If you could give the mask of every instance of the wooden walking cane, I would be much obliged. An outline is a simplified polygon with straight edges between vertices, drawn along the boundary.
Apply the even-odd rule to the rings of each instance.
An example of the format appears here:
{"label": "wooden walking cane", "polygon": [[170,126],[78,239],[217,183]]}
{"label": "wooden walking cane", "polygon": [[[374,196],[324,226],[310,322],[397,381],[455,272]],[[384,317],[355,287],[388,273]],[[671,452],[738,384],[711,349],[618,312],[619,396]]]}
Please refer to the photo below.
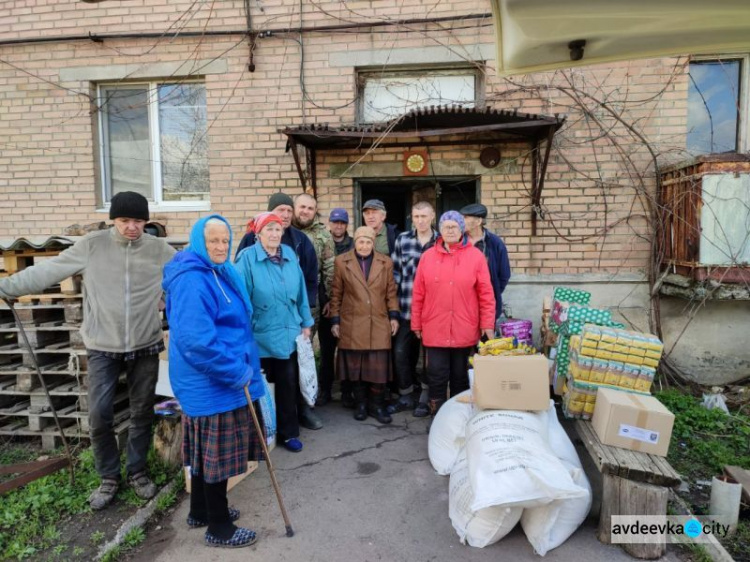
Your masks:
{"label": "wooden walking cane", "polygon": [[259,437],[272,483],[279,505],[286,528],[286,533],[287,537],[292,537],[294,533],[282,499],[280,488],[276,478],[275,473],[265,439],[265,435],[260,426],[258,418],[253,405],[251,396],[249,392],[248,386],[244,386],[244,390],[248,405],[253,421],[254,425]]}

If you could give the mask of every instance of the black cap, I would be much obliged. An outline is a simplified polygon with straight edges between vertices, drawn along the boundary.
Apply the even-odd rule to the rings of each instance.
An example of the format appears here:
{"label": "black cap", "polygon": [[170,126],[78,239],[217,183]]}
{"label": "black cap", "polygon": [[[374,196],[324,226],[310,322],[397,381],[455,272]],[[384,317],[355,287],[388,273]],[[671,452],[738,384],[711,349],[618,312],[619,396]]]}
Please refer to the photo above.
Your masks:
{"label": "black cap", "polygon": [[128,218],[149,221],[149,213],[148,200],[142,195],[138,193],[130,191],[124,191],[114,195],[111,200],[109,215],[110,219],[123,218]]}
{"label": "black cap", "polygon": [[282,192],[277,192],[272,195],[269,200],[267,209],[269,212],[273,210],[282,205],[287,205],[294,208],[294,203],[292,198],[288,195]]}
{"label": "black cap", "polygon": [[486,218],[488,213],[487,207],[479,203],[474,203],[465,206],[459,210],[460,214],[466,216],[470,216],[482,218]]}

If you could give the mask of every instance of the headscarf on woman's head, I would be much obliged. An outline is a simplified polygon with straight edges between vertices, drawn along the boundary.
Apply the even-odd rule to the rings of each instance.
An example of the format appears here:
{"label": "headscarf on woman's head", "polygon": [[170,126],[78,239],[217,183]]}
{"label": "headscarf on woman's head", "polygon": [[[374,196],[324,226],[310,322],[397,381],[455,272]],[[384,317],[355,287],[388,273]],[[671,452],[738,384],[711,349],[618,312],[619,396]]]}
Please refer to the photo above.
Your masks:
{"label": "headscarf on woman's head", "polygon": [[361,226],[355,230],[353,239],[355,242],[358,238],[363,237],[370,238],[374,242],[376,238],[376,233],[371,227],[367,226]]}
{"label": "headscarf on woman's head", "polygon": [[278,215],[272,212],[261,212],[247,223],[247,233],[254,233],[257,235],[264,227],[273,222],[275,222],[283,226],[283,221]]}
{"label": "headscarf on woman's head", "polygon": [[439,227],[442,227],[442,224],[446,221],[452,221],[456,222],[459,226],[462,236],[465,232],[465,221],[463,216],[459,212],[454,210],[450,210],[442,214],[439,220]]}
{"label": "headscarf on woman's head", "polygon": [[[214,214],[199,219],[193,226],[190,233],[188,247],[183,251],[188,251],[198,256],[205,264],[213,270],[228,283],[241,295],[245,306],[249,314],[252,314],[252,308],[247,290],[243,281],[231,262],[230,257],[233,237],[231,228],[227,220],[219,214]],[[226,225],[229,235],[229,250],[227,254],[227,260],[222,264],[216,264],[210,258],[206,246],[205,233],[206,223],[212,219],[217,219],[221,221]]]}

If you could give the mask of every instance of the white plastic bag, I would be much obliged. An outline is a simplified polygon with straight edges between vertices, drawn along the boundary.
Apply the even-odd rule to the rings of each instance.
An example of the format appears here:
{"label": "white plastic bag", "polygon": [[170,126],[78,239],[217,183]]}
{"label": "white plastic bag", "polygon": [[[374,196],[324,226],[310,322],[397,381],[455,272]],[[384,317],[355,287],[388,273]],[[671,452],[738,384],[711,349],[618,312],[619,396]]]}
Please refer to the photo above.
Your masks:
{"label": "white plastic bag", "polygon": [[434,418],[430,428],[428,442],[428,453],[431,464],[439,475],[449,475],[465,442],[466,427],[470,419],[474,414],[474,406],[470,403],[463,403],[456,400],[462,396],[470,396],[472,391],[468,390],[447,401],[440,409]]}
{"label": "white plastic bag", "polygon": [[562,460],[575,483],[586,490],[586,494],[581,497],[556,500],[544,506],[524,509],[521,519],[521,524],[527,538],[538,555],[543,556],[549,551],[561,545],[574,533],[587,517],[592,503],[592,491],[588,480],[583,470]]}
{"label": "white plastic bag", "polygon": [[300,390],[305,401],[310,407],[314,407],[317,396],[318,388],[317,376],[314,353],[310,339],[300,334],[296,339],[296,343],[298,358]]}
{"label": "white plastic bag", "polygon": [[702,406],[708,410],[717,409],[721,410],[729,415],[729,411],[727,406],[725,396],[722,394],[720,386],[712,388],[713,393],[703,394]]}
{"label": "white plastic bag", "polygon": [[264,424],[266,443],[269,447],[274,443],[277,429],[276,422],[276,414],[275,401],[272,389],[266,379],[265,373],[261,377],[265,392],[264,396],[258,400],[262,414]]}
{"label": "white plastic bag", "polygon": [[470,480],[475,499],[470,507],[475,511],[492,506],[538,507],[559,499],[581,497],[586,494],[586,490],[574,482],[566,468],[550,449],[547,438],[547,413],[535,414],[526,411],[483,411],[470,420],[467,429],[466,446]]}
{"label": "white plastic bag", "polygon": [[470,484],[465,450],[462,449],[450,476],[449,501],[449,514],[452,524],[460,539],[461,543],[480,548],[493,544],[508,534],[515,526],[521,517],[523,509],[519,507],[489,507],[474,512],[471,508],[474,495]]}

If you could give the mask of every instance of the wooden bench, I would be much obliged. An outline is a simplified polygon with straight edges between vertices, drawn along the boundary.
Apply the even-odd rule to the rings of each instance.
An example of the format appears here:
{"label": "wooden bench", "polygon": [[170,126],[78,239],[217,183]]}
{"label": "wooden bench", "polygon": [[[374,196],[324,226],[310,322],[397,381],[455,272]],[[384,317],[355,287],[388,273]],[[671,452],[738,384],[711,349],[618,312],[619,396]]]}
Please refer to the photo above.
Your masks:
{"label": "wooden bench", "polygon": [[[666,515],[669,489],[679,486],[682,478],[671,466],[665,458],[645,453],[632,451],[603,444],[594,431],[590,421],[575,421],[574,427],[591,459],[602,475],[602,490],[601,507],[597,538],[604,544],[611,544],[611,515]],[[624,550],[633,557],[643,559],[657,559],[664,555],[666,548],[666,543],[656,544],[622,544]]]}

